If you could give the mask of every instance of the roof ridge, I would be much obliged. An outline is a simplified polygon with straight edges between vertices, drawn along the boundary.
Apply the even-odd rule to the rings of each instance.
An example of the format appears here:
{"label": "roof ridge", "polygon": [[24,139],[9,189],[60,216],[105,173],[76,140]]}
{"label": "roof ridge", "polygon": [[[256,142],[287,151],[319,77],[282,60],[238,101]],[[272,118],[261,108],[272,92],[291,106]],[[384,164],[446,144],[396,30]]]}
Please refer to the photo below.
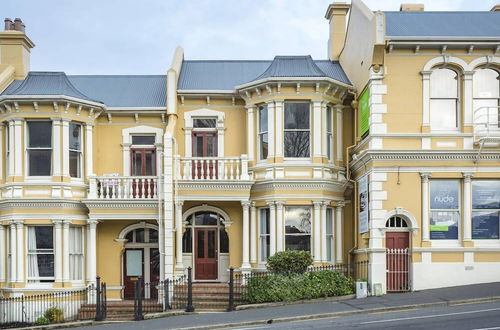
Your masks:
{"label": "roof ridge", "polygon": [[142,77],[146,78],[155,77],[166,77],[166,75],[158,74],[147,75],[143,74],[138,75],[128,74],[119,75],[112,74],[114,75],[98,74],[91,74],[87,75],[83,74],[80,74],[76,75],[67,75],[67,77],[81,77],[98,78],[96,77],[103,78],[115,78],[124,77],[122,78],[129,77]]}

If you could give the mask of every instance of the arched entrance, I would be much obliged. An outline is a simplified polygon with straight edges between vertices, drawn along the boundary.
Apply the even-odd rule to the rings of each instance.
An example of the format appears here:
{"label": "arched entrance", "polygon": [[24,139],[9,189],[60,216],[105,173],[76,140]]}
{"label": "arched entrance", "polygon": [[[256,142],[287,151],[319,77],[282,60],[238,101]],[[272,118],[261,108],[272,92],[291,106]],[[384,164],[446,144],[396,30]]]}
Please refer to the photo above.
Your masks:
{"label": "arched entrance", "polygon": [[[158,230],[157,226],[142,222],[144,223],[135,224],[124,229],[119,235],[126,240],[124,247],[123,262],[123,284],[124,288],[123,293],[124,299],[134,299],[134,284],[140,278],[147,283],[159,281],[160,277],[160,258],[158,242]],[[146,298],[150,293],[145,292]]]}
{"label": "arched entrance", "polygon": [[386,222],[386,257],[387,277],[386,282],[387,288],[387,292],[400,292],[409,291],[411,287],[410,280],[410,228],[405,218],[401,216],[395,215],[389,218]]}
{"label": "arched entrance", "polygon": [[220,270],[221,263],[226,264],[228,259],[229,249],[229,238],[225,228],[228,223],[227,215],[219,210],[210,208],[198,208],[188,211],[185,216],[186,229],[183,235],[183,253],[191,256],[190,261],[193,271],[195,280],[208,281],[214,281],[219,280],[223,277]]}

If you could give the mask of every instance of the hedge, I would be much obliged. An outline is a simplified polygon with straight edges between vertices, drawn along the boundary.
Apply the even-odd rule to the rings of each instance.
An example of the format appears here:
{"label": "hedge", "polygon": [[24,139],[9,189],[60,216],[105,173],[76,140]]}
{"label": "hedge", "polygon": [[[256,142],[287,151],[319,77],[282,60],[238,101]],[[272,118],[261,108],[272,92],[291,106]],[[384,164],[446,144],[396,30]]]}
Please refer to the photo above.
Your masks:
{"label": "hedge", "polygon": [[243,293],[243,297],[248,304],[258,303],[301,300],[335,296],[341,296],[354,293],[355,284],[353,280],[339,272],[327,270],[322,271],[308,272],[300,274],[277,274],[259,275],[248,279],[246,288]]}

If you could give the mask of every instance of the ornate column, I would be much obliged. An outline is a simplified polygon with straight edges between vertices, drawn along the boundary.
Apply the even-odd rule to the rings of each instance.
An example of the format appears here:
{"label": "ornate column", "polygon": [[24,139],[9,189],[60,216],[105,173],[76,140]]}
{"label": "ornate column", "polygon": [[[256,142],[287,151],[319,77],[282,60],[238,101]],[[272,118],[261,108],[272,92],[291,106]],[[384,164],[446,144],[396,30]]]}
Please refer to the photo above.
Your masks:
{"label": "ornate column", "polygon": [[[184,270],[182,245],[183,235],[182,207],[184,201],[180,200],[175,202],[175,209],[176,243],[176,263],[175,267],[176,271],[181,272]],[[194,236],[194,231],[193,234]]]}
{"label": "ornate column", "polygon": [[250,262],[255,264],[258,260],[257,253],[257,222],[256,211],[255,202],[251,202],[250,215]]}
{"label": "ornate column", "polygon": [[63,245],[62,236],[62,220],[52,220],[54,227],[54,264],[55,272],[54,270],[55,278],[55,282],[63,282],[63,273],[62,269],[63,265],[63,248],[62,243]]}
{"label": "ornate column", "polygon": [[15,220],[17,231],[17,282],[24,282],[24,267],[26,258],[25,254],[24,241],[24,221],[22,220]]}
{"label": "ornate column", "polygon": [[0,222],[0,283],[4,283],[6,279],[6,275],[5,272],[7,268],[7,260],[5,250],[5,241],[6,243],[5,231],[4,227]]}
{"label": "ornate column", "polygon": [[327,257],[327,253],[326,248],[327,250],[326,237],[326,224],[328,220],[326,215],[327,213],[327,208],[329,204],[329,202],[328,201],[324,201],[321,206],[321,239],[320,237],[321,243],[321,261],[324,263],[328,262]]}
{"label": "ornate column", "polygon": [[91,176],[93,173],[93,127],[94,125],[90,123],[86,123],[85,126],[85,154],[84,156],[86,161],[85,164],[85,172],[87,177]]}
{"label": "ornate column", "polygon": [[275,106],[274,101],[268,101],[267,103],[268,117],[268,142],[269,140],[268,149],[268,159],[273,159],[275,156]]}
{"label": "ornate column", "polygon": [[421,214],[422,222],[422,241],[430,241],[429,223],[430,225],[429,212],[430,212],[429,205],[429,179],[432,175],[429,173],[420,173],[421,177],[421,181],[422,185],[421,184],[422,196],[422,216]]}
{"label": "ornate column", "polygon": [[463,241],[472,241],[472,233],[471,235],[472,229],[472,187],[471,180],[474,174],[470,173],[463,173],[464,181],[464,194],[463,201],[464,205],[463,208],[464,212],[463,235]]}
{"label": "ornate column", "polygon": [[250,270],[251,266],[249,262],[249,213],[250,201],[242,201],[241,203],[243,211],[242,218],[242,246],[242,261],[241,270]]}
{"label": "ornate column", "polygon": [[69,124],[70,120],[63,118],[62,121],[62,174],[65,178],[70,176],[69,171]]}
{"label": "ornate column", "polygon": [[97,276],[96,269],[97,260],[96,249],[96,229],[98,221],[94,219],[87,219],[87,254],[86,258],[87,274],[87,281],[90,283],[95,283],[96,277]]}
{"label": "ornate column", "polygon": [[61,164],[61,129],[62,123],[61,118],[52,118],[52,157],[53,162],[52,163],[52,176],[59,177],[62,175]]}
{"label": "ornate column", "polygon": [[14,159],[13,168],[13,175],[17,177],[23,177],[23,165],[22,158],[24,151],[23,152],[22,133],[22,127],[25,119],[14,119],[14,129],[12,143],[13,148],[10,151],[11,155]]}
{"label": "ornate column", "polygon": [[344,202],[339,202],[336,207],[335,210],[336,213],[335,218],[336,248],[335,247],[336,257],[336,263],[342,263],[343,261],[343,239],[342,241],[343,235],[342,227],[343,217],[343,207],[345,206]]}
{"label": "ornate column", "polygon": [[70,251],[69,247],[70,243],[70,228],[71,220],[64,220],[63,223],[63,237],[62,260],[62,278],[63,282],[69,282],[70,280],[70,269],[69,265],[70,263],[69,259],[70,255]]}
{"label": "ornate column", "polygon": [[313,247],[313,251],[314,263],[321,263],[321,207],[324,201],[313,201],[313,206],[314,210],[313,217],[313,233],[312,237]]}
{"label": "ornate column", "polygon": [[275,156],[279,158],[284,158],[283,147],[283,129],[284,107],[284,100],[275,100],[275,114],[276,122],[273,128],[275,132],[275,136],[274,140],[269,139],[269,144],[275,144]]}
{"label": "ornate column", "polygon": [[10,237],[9,241],[10,259],[10,265],[9,270],[10,272],[9,277],[9,281],[10,283],[17,282],[17,233],[16,224],[14,220],[9,221],[9,233]]}
{"label": "ornate column", "polygon": [[276,252],[279,252],[284,250],[284,241],[283,243],[284,235],[284,214],[283,210],[284,206],[284,201],[277,201],[275,202],[276,208]]}
{"label": "ornate column", "polygon": [[269,214],[270,214],[269,218],[270,230],[270,247],[269,256],[271,256],[275,254],[276,250],[276,225],[275,202],[271,201],[266,203],[268,204],[270,210]]}
{"label": "ornate column", "polygon": [[256,136],[255,132],[255,128],[254,122],[255,124],[254,116],[255,110],[255,106],[251,105],[250,106],[246,106],[247,112],[247,152],[249,161],[253,161],[255,157],[255,148],[254,148]]}

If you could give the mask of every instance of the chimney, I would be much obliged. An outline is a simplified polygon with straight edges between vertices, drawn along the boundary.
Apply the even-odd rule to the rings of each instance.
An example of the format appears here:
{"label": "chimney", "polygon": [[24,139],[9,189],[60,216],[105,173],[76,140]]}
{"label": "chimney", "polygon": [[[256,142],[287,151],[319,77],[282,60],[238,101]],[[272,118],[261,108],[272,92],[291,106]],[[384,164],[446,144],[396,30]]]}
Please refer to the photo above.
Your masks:
{"label": "chimney", "polygon": [[424,4],[402,3],[400,7],[400,11],[414,12],[423,11],[424,11]]}
{"label": "chimney", "polygon": [[13,23],[9,17],[4,20],[5,24],[5,28],[4,31],[0,31],[0,74],[4,72],[5,69],[13,70],[15,79],[24,79],[30,70],[30,50],[36,45],[25,35],[25,26],[20,18],[16,18]]}
{"label": "chimney", "polygon": [[329,31],[328,50],[328,58],[333,61],[334,60],[338,60],[341,52],[344,46],[346,36],[347,14],[350,8],[350,5],[343,2],[335,2],[330,4],[325,15],[325,17],[329,22],[330,27]]}
{"label": "chimney", "polygon": [[500,4],[497,4],[493,6],[491,10],[493,12],[500,12]]}

